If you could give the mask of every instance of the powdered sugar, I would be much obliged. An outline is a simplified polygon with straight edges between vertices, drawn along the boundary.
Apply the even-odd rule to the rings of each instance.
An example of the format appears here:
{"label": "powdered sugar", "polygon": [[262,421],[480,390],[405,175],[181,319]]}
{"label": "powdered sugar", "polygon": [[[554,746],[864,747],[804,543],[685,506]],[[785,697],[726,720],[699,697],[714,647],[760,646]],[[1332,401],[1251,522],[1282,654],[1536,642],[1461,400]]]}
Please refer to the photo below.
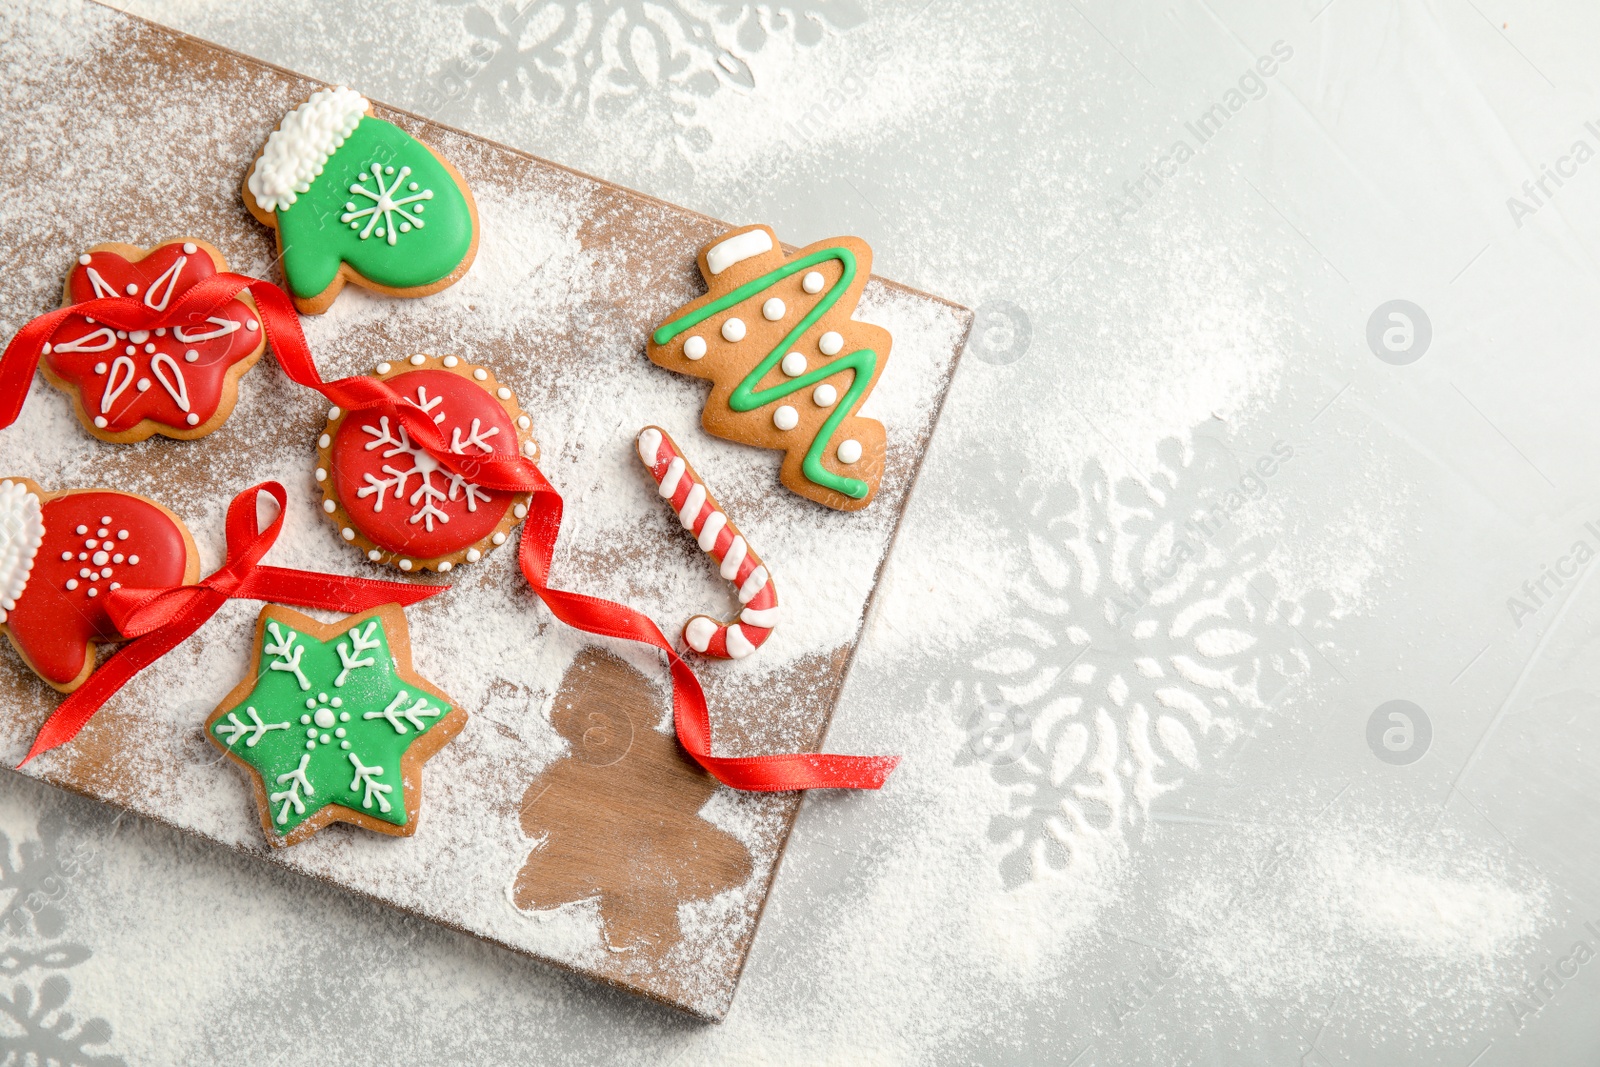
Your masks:
{"label": "powdered sugar", "polygon": [[[638,607],[673,633],[695,610],[719,610],[729,594],[667,514],[631,451],[634,433],[648,422],[669,425],[772,564],[788,615],[778,639],[744,663],[704,669],[717,719],[749,725],[744,744],[811,744],[833,698],[828,663],[853,644],[966,320],[941,303],[872,281],[863,313],[904,340],[885,370],[875,413],[890,426],[892,461],[876,506],[856,517],[831,513],[777,488],[775,455],[714,441],[694,425],[702,387],[660,372],[642,357],[643,333],[662,313],[693,295],[688,269],[700,238],[671,236],[703,222],[553,167],[528,162],[447,130],[425,137],[473,183],[482,239],[474,267],[459,284],[426,299],[399,301],[348,289],[325,315],[306,320],[307,336],[327,378],[362,371],[412,352],[452,353],[491,365],[532,415],[546,473],[567,498],[555,582]],[[592,905],[524,915],[506,893],[530,847],[517,816],[522,788],[565,750],[545,714],[563,670],[591,638],[553,623],[515,570],[514,543],[452,573],[453,591],[409,610],[415,667],[473,715],[462,735],[426,764],[420,832],[406,840],[327,831],[270,859],[523,951],[660,989],[677,1003],[711,1015],[725,1009],[793,808],[783,796],[730,799],[707,806],[753,853],[747,884],[685,908],[685,939],[660,960],[610,952]],[[51,75],[62,61],[45,38],[30,41],[29,77],[7,85],[5,152],[54,152],[42,117],[75,114],[75,144],[141,171],[158,141],[208,141],[214,151],[124,197],[166,234],[181,229],[213,238],[240,270],[272,272],[269,235],[241,212],[237,178],[274,122],[306,89],[260,70],[220,87],[207,66],[176,66],[159,76],[133,62],[143,93],[136,122],[105,105],[104,90]],[[191,524],[207,571],[220,564],[223,513],[233,492],[270,477],[290,488],[284,529],[270,562],[341,573],[373,571],[317,516],[311,454],[327,403],[266,366],[243,379],[238,410],[222,430],[152,461],[147,448],[93,448],[58,393],[40,384],[6,439],[7,454],[49,488],[112,481],[167,503]],[[268,855],[245,780],[197,739],[197,726],[244,672],[257,605],[236,601],[124,691],[101,715],[106,724],[136,713],[138,729],[122,736],[124,776],[94,789],[137,811],[258,855]],[[8,204],[25,219],[71,219],[85,234],[30,234],[63,261],[88,237],[150,238],[116,231],[105,200],[80,199],[74,185],[26,182],[9,190]],[[8,307],[44,310],[61,283],[46,255],[5,279]],[[618,649],[658,684],[663,676],[655,653]],[[47,778],[72,764],[69,749],[28,766]],[[13,719],[4,750],[19,757],[29,731]],[[162,41],[125,23],[127,36],[160,53]]]}
{"label": "powdered sugar", "polygon": [[[1203,879],[1168,901],[1169,940],[1194,946],[1181,952],[1181,963],[1206,981],[1221,983],[1247,1003],[1293,1002],[1304,1006],[1337,995],[1355,999],[1363,1016],[1420,1033],[1446,1028],[1474,1029],[1516,985],[1516,970],[1504,964],[1530,949],[1552,920],[1548,882],[1501,859],[1493,848],[1455,825],[1395,835],[1380,811],[1357,801],[1340,804],[1324,819],[1302,828],[1292,837],[1255,834],[1254,887],[1244,898],[1228,901]],[[1360,979],[1354,969],[1357,958],[1367,961]]]}
{"label": "powdered sugar", "polygon": [[[871,229],[883,270],[971,302],[1014,300],[1032,316],[1032,348],[1013,365],[966,360],[881,587],[830,747],[906,754],[883,796],[808,799],[732,1014],[722,1027],[688,1032],[499,954],[353,907],[318,889],[271,913],[280,936],[330,944],[329,961],[400,959],[428,988],[406,1000],[414,1027],[400,1040],[370,1023],[388,1004],[334,984],[286,981],[277,958],[205,970],[199,941],[184,941],[158,976],[202,1010],[133,1000],[112,961],[144,955],[143,929],[94,933],[107,958],[91,1002],[116,1021],[122,1050],[171,1061],[174,1036],[206,1027],[210,1058],[241,1058],[244,1040],[213,1021],[227,1015],[258,1040],[307,1032],[352,1055],[416,1055],[411,1033],[426,1027],[462,1057],[642,1058],[671,1063],[1175,1062],[1467,1062],[1512,1024],[1550,944],[1564,954],[1582,929],[1550,882],[1515,865],[1515,844],[1435,804],[1487,690],[1480,672],[1442,689],[1478,643],[1452,661],[1424,633],[1473,623],[1400,579],[1407,548],[1439,557],[1442,586],[1466,586],[1458,527],[1417,506],[1449,495],[1417,474],[1431,463],[1476,480],[1479,456],[1441,457],[1393,412],[1395,392],[1454,419],[1457,409],[1417,384],[1441,367],[1474,374],[1471,330],[1495,336],[1507,321],[1495,246],[1457,283],[1449,355],[1340,392],[1367,357],[1357,332],[1374,270],[1409,282],[1407,235],[1418,224],[1451,231],[1437,290],[1482,246],[1485,209],[1498,193],[1459,151],[1489,130],[1541,129],[1551,115],[1529,61],[1564,85],[1586,68],[1556,66],[1523,21],[1496,36],[1467,11],[1466,47],[1450,41],[1450,13],[1411,9],[1397,32],[1371,33],[1388,14],[1338,4],[1314,23],[1201,5],[1152,13],[1128,6],[909,5],[807,43],[794,26],[832,3],[764,8],[761,45],[739,38],[744,5],[721,5],[680,77],[646,65],[635,78],[616,42],[648,16],[679,24],[707,4],[606,5],[621,26],[543,62],[533,50],[549,26],[602,4],[406,6],[408,32],[427,46],[398,50],[352,7],[291,0],[271,8],[294,32],[263,32],[260,8],[176,1],[150,7],[185,28],[312,70],[494,137],[740,220],[777,216],[790,240]],[[1074,547],[1143,545],[1138,529],[1066,531],[1068,492],[1178,487],[1175,506],[1146,508],[1168,528],[1206,517],[1279,437],[1297,456],[1201,545],[1219,577],[1263,614],[1194,643],[1234,658],[1243,684],[1182,664],[1197,697],[1232,699],[1233,740],[1145,720],[1152,784],[1114,830],[1095,805],[1061,868],[1041,862],[1019,883],[1001,873],[1020,796],[1117,782],[1133,687],[1087,680],[1069,695],[1102,701],[1115,745],[1050,744],[1053,726],[1100,724],[1045,700],[1025,732],[1046,756],[1037,775],[1024,746],[971,727],[982,706],[949,688],[1024,662],[1076,670],[1073,626],[1122,673],[1137,671],[1130,629],[1104,624],[1107,586],[1073,587],[1058,627],[1022,610]],[[525,228],[487,275],[514,280],[513,293],[469,307],[535,365],[551,338],[575,333],[595,356],[594,384],[517,383],[571,510],[560,566],[591,587],[648,599],[664,627],[731,600],[622,450],[640,400],[607,395],[610,356],[638,343],[612,307],[583,295],[601,264],[583,250],[585,218],[566,193],[525,211],[495,208],[502,225]],[[1115,233],[1094,226],[1104,195],[1176,124],[1167,103],[1205,96],[1286,24],[1314,74],[1274,94],[1178,179]],[[650,418],[672,429],[741,525],[781,537],[763,503],[775,480],[775,456],[696,437],[702,387],[663,375]],[[365,368],[391,343],[454,343],[425,310],[346,291],[316,341],[343,371]],[[1441,666],[1437,753],[1411,768],[1380,767],[1362,745],[1361,727],[1379,688],[1424,686]],[[485,721],[518,733],[533,766],[565,751],[541,712],[549,689],[457,678]],[[579,644],[535,608],[540,625],[486,632],[481,657],[554,679]],[[754,888],[681,909],[680,972],[715,957]],[[559,958],[594,959],[599,915],[590,903],[527,919]],[[297,502],[274,561],[343,569],[349,559]],[[774,824],[760,800],[718,793],[702,814],[765,855]],[[305,883],[215,863],[204,884],[237,907],[255,891],[289,900]],[[1358,111],[1409,107],[1389,72],[1462,91],[1428,95],[1421,121],[1375,132]],[[202,894],[184,892],[196,854],[147,832],[140,848],[179,859],[156,888],[205,923]],[[1286,689],[1264,692],[1241,633],[1303,654]],[[793,543],[792,575],[766,538],[782,591],[841,592]],[[71,417],[41,383],[24,417],[30,434],[76,434]],[[515,576],[494,558],[456,578],[506,592],[485,611],[512,611]],[[182,491],[197,530],[221,529],[214,486]],[[1510,127],[1471,90],[1492,53],[1496,107],[1524,105]],[[1144,642],[1168,653],[1188,613],[1158,612]],[[630,559],[661,550],[674,564],[631,589]],[[119,880],[96,910],[171,925],[124,902]],[[295,392],[247,382],[246,404],[293,404]],[[419,668],[435,670],[462,650],[419,640]],[[1056,645],[1036,648],[1008,629],[1027,614]],[[476,624],[455,602],[430,608],[444,630]],[[1330,765],[1357,776],[1351,792],[1323,813],[1342,783],[1317,780]],[[42,295],[58,282],[57,266],[20,264]],[[1387,811],[1355,798],[1379,789],[1411,799]],[[1429,219],[1436,206],[1464,189],[1469,209]],[[660,669],[647,652],[616,650],[654,679]],[[6,448],[39,471],[33,435]],[[272,469],[303,479],[305,458],[292,454]],[[794,656],[774,640],[748,666]],[[247,629],[244,607],[206,633]],[[1098,768],[1093,783],[1069,773],[1080,755]],[[1497,531],[1521,527],[1521,512],[1496,514]],[[474,183],[498,201],[528,191]],[[308,1020],[304,1003],[350,1007]],[[17,220],[40,248],[59,238]],[[1556,723],[1537,746],[1572,742]],[[896,362],[914,347],[896,324]]]}

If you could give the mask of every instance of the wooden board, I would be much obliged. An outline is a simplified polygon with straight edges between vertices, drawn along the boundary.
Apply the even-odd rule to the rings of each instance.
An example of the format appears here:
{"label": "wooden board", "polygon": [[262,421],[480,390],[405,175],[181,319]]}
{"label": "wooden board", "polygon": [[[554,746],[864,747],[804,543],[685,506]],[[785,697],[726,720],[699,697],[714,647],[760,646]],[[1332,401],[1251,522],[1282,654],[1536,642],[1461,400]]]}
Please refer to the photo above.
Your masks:
{"label": "wooden board", "polygon": [[[726,1014],[800,798],[733,793],[686,763],[671,736],[665,672],[652,653],[620,643],[605,648],[554,621],[525,588],[509,546],[454,574],[452,591],[409,610],[416,667],[469,710],[467,728],[425,767],[426,798],[416,836],[393,839],[338,825],[287,851],[264,845],[248,782],[201,737],[202,721],[246,672],[256,604],[235,602],[115,698],[72,745],[33,763],[24,772],[510,948],[715,1020]],[[327,315],[306,322],[310,341],[328,378],[417,352],[453,353],[493,367],[533,415],[545,472],[568,499],[556,583],[635,605],[672,633],[695,611],[726,614],[731,595],[664,507],[633,450],[633,433],[650,422],[668,428],[775,571],[785,619],[756,656],[701,666],[720,754],[819,747],[971,317],[963,308],[874,278],[856,315],[892,331],[895,351],[865,411],[889,426],[888,468],[876,501],[859,514],[831,513],[778,487],[778,454],[714,440],[697,426],[707,385],[656,369],[643,357],[646,330],[701,290],[695,252],[726,224],[381,105],[376,111],[440,150],[472,183],[484,229],[473,270],[450,291],[404,302],[347,289]],[[87,23],[10,38],[0,104],[1,306],[6,334],[53,306],[77,251],[105,239],[146,245],[180,234],[211,239],[239,271],[276,279],[272,234],[248,217],[237,195],[244,170],[282,114],[319,87],[310,80],[116,12],[91,9]],[[242,380],[239,405],[226,425],[200,442],[97,443],[80,429],[65,397],[38,378],[20,421],[0,435],[0,475],[28,475],[48,489],[101,485],[144,493],[180,513],[195,534],[208,573],[221,561],[223,512],[233,493],[268,477],[290,488],[285,532],[268,563],[388,577],[351,551],[318,515],[311,471],[326,405],[265,360]],[[0,651],[0,757],[14,764],[59,696]]]}

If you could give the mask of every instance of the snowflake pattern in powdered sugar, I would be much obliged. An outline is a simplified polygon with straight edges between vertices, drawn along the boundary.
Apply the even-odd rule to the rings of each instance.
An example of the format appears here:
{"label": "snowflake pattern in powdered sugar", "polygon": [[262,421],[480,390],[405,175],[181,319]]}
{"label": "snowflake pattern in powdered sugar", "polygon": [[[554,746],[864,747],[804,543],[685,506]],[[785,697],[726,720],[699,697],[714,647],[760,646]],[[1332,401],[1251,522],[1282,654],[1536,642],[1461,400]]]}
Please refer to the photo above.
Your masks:
{"label": "snowflake pattern in powdered sugar", "polygon": [[72,984],[64,972],[88,961],[94,953],[89,945],[66,937],[67,911],[59,905],[95,854],[89,840],[74,840],[63,817],[54,813],[39,817],[36,839],[13,840],[0,830],[0,891],[10,891],[10,902],[0,914],[0,928],[6,936],[0,947],[0,972],[11,982],[8,990],[0,990],[0,1064],[38,1063],[72,1067],[126,1067],[122,1057],[103,1049],[112,1039],[112,1026],[99,1016],[86,1017],[80,1003],[76,1012],[64,1010],[72,1003]]}
{"label": "snowflake pattern in powdered sugar", "polygon": [[850,30],[866,22],[866,11],[857,0],[807,0],[770,4],[727,3],[691,4],[676,0],[559,0],[546,5],[471,6],[463,13],[463,28],[473,41],[468,56],[453,60],[426,93],[427,109],[448,112],[454,104],[486,106],[503,112],[505,104],[531,97],[553,113],[569,110],[613,117],[622,109],[632,110],[641,144],[651,142],[653,152],[675,152],[688,158],[712,147],[712,132],[697,115],[704,102],[728,87],[757,88],[757,73],[751,64],[770,44],[777,49],[819,46],[831,31]]}
{"label": "snowflake pattern in powdered sugar", "polygon": [[997,505],[1022,509],[1012,534],[1023,564],[1006,589],[1012,609],[1005,628],[948,689],[944,701],[967,735],[957,764],[983,764],[1009,797],[1009,810],[992,818],[989,837],[1006,850],[999,867],[1008,887],[1067,866],[1073,851],[1091,837],[1119,842],[1150,818],[1154,802],[1221,755],[1310,671],[1314,649],[1309,635],[1327,624],[1329,604],[1316,596],[1298,603],[1281,597],[1267,565],[1268,543],[1238,534],[1237,520],[1216,523],[1217,506],[1237,478],[1237,460],[1226,447],[1206,440],[1190,447],[1172,438],[1160,444],[1161,467],[1151,477],[1111,479],[1096,461],[1087,462],[1079,477],[1044,485],[999,479]]}
{"label": "snowflake pattern in powdered sugar", "polygon": [[[415,509],[408,522],[422,524],[431,533],[435,522],[448,523],[450,516],[437,506],[437,502],[463,500],[469,512],[476,512],[479,501],[488,501],[489,494],[459,474],[443,470],[436,459],[411,441],[405,427],[384,414],[377,424],[366,423],[360,428],[374,439],[364,446],[367,451],[383,448],[384,459],[405,455],[411,464],[404,469],[387,462],[383,467],[384,479],[369,473],[363,475],[366,485],[357,491],[357,498],[371,498],[374,512],[382,513],[386,493]],[[493,450],[489,439],[499,434],[499,427],[482,428],[481,419],[473,418],[464,436],[462,426],[451,429],[450,451],[458,455],[488,454]],[[443,402],[442,396],[429,397],[426,386],[418,386],[415,400],[422,410],[431,414],[436,425],[446,421],[446,412],[433,413]],[[443,483],[436,486],[431,479],[438,475]],[[416,478],[415,488],[407,494],[412,478]],[[476,448],[478,453],[468,453],[467,448]]]}

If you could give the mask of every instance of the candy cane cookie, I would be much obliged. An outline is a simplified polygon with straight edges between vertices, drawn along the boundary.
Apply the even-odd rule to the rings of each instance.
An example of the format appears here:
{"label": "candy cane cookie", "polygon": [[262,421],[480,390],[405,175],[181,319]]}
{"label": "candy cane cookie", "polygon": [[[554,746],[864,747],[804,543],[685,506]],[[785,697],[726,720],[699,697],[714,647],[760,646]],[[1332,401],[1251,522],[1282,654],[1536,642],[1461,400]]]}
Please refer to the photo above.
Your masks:
{"label": "candy cane cookie", "polygon": [[743,607],[736,621],[724,623],[706,615],[696,615],[683,626],[684,641],[697,652],[717,658],[742,659],[758,649],[771,633],[778,620],[777,595],[769,571],[713,497],[668,433],[657,426],[646,426],[637,437],[638,454],[657,483],[659,496],[671,503],[680,523],[696,537],[700,548],[719,564],[721,576],[734,584]]}

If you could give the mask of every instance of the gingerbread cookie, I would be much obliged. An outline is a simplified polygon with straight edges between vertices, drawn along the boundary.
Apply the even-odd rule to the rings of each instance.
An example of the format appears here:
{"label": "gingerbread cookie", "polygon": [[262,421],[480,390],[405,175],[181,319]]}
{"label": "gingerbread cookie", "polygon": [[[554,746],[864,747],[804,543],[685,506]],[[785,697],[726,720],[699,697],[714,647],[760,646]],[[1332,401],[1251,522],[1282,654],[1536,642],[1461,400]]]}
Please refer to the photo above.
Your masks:
{"label": "gingerbread cookie", "polygon": [[199,558],[193,539],[180,519],[159,504],[131,493],[100,489],[46,493],[26,478],[0,480],[0,626],[29,667],[58,691],[69,692],[81,685],[95,668],[95,644],[122,640],[105,609],[105,594],[125,584],[137,587],[160,587],[195,583],[199,576]]}
{"label": "gingerbread cookie", "polygon": [[474,201],[463,177],[447,160],[397,126],[372,116],[370,102],[353,90],[341,87],[319,91],[284,117],[249,170],[241,193],[247,208],[259,221],[275,229],[288,291],[302,314],[325,312],[348,281],[377,292],[400,297],[424,296],[447,288],[468,271],[478,245],[478,220]]}
{"label": "gingerbread cookie", "polygon": [[[404,571],[426,568],[448,573],[458,562],[476,562],[485,552],[506,542],[512,528],[525,517],[530,494],[488,490],[444,469],[423,449],[412,441],[397,419],[377,411],[344,412],[335,406],[320,439],[315,477],[323,492],[323,511],[339,530],[341,537],[361,549],[372,562],[387,562]],[[452,356],[438,357],[418,354],[400,362],[377,364],[376,375],[431,414],[457,454],[469,456],[496,453],[538,459],[538,447],[531,434],[531,419],[521,410],[510,387],[500,384],[491,372]]]}
{"label": "gingerbread cookie", "polygon": [[648,356],[658,366],[714,382],[701,418],[706,431],[729,440],[785,452],[780,481],[792,491],[831,508],[850,511],[866,507],[877,490],[884,470],[886,437],[882,423],[855,414],[876,383],[889,356],[891,337],[884,329],[850,318],[870,274],[871,250],[863,241],[848,236],[819,242],[785,258],[770,227],[753,226],[731,232],[701,250],[699,263],[710,292],[678,310],[651,335]]}
{"label": "gingerbread cookie", "polygon": [[264,608],[257,623],[252,673],[232,691],[206,722],[206,737],[251,775],[263,829],[270,844],[281,847],[297,844],[331,822],[347,822],[394,837],[414,834],[421,804],[421,766],[464,728],[468,715],[413,670],[406,617],[399,605],[386,605],[327,625],[278,605]]}
{"label": "gingerbread cookie", "polygon": [[[254,299],[245,291],[201,321],[174,322],[148,330],[116,330],[84,315],[67,316],[42,349],[41,369],[49,382],[71,395],[77,416],[90,433],[105,441],[124,443],[141,441],[156,433],[185,441],[206,435],[226,421],[236,402],[239,378],[258,361],[266,347]],[[64,286],[63,308],[101,297],[136,297],[159,313],[176,306],[193,285],[229,268],[219,250],[201,239],[189,237],[168,240],[148,250],[121,243],[102,243],[80,255]]]}
{"label": "gingerbread cookie", "polygon": [[695,536],[697,543],[718,565],[720,575],[735,586],[742,609],[737,619],[727,624],[707,615],[695,615],[684,625],[683,634],[686,645],[705,655],[725,659],[741,659],[753,653],[769,637],[779,618],[777,595],[769,571],[687,461],[675,441],[663,429],[649,425],[636,438],[637,452],[656,482],[658,494],[670,504],[681,525]]}

